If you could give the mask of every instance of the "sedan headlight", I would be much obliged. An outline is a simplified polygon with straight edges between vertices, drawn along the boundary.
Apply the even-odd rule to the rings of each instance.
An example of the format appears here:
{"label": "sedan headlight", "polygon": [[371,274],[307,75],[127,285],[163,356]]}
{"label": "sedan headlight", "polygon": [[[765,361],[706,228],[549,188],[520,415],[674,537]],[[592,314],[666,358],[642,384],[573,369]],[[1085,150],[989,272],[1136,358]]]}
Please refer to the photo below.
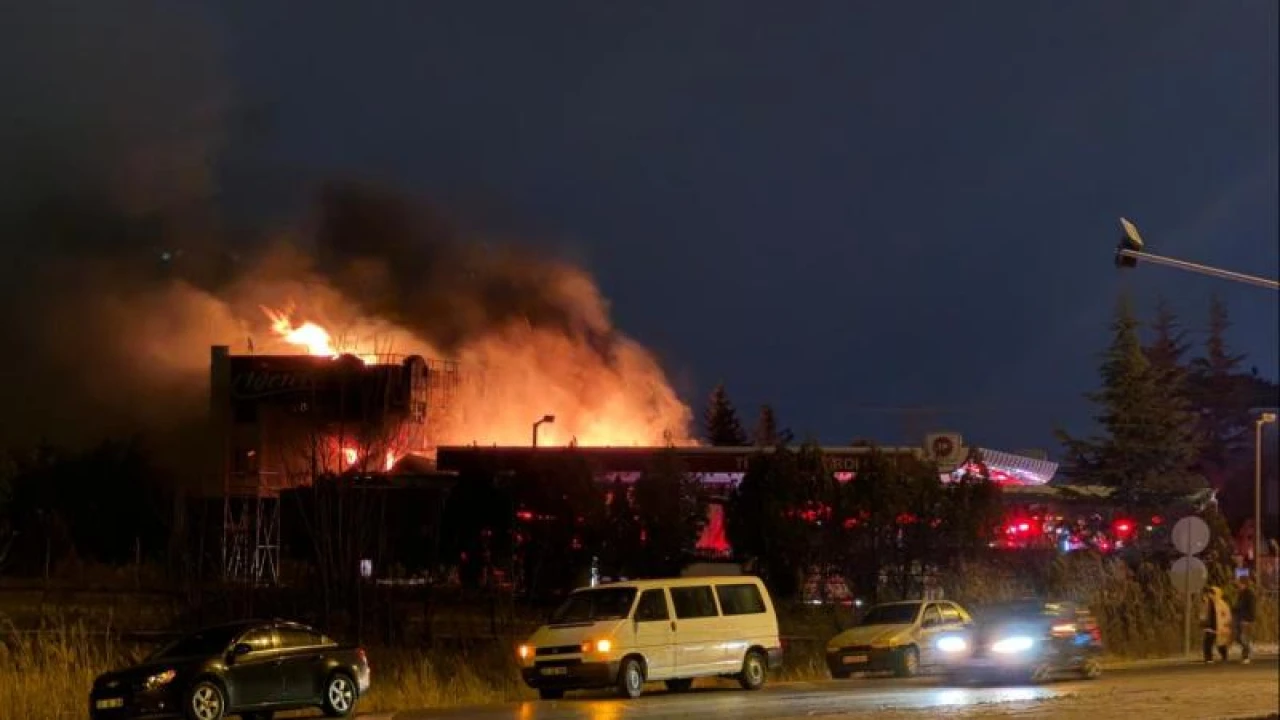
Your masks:
{"label": "sedan headlight", "polygon": [[533,654],[533,649],[527,644],[518,645],[517,652],[518,657],[522,660],[528,660]]}
{"label": "sedan headlight", "polygon": [[164,686],[173,681],[176,676],[176,671],[171,668],[160,673],[155,674],[148,677],[144,684],[146,690],[154,690]]}
{"label": "sedan headlight", "polygon": [[994,643],[991,647],[992,652],[999,654],[1013,654],[1027,651],[1033,647],[1034,641],[1031,637],[1025,636],[1015,636],[1002,639]]}
{"label": "sedan headlight", "polygon": [[936,646],[938,650],[948,653],[963,652],[968,648],[968,644],[963,637],[955,636],[945,636],[938,639]]}

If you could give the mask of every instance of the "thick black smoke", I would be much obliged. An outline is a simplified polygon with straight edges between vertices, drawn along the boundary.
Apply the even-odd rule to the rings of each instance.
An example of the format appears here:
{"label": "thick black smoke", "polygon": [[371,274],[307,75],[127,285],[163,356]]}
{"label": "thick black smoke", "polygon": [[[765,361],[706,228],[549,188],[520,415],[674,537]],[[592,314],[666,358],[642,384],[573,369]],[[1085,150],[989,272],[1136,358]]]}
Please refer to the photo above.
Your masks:
{"label": "thick black smoke", "polygon": [[[132,313],[142,302],[162,302],[175,291],[161,255],[169,245],[185,245],[193,255],[212,245],[215,160],[222,145],[227,94],[213,25],[186,4],[142,0],[127,4],[58,1],[0,4],[0,233],[6,260],[0,264],[0,333],[5,347],[0,366],[0,436],[10,445],[39,439],[86,443],[103,434],[169,426],[188,416],[194,392],[174,394],[172,375],[149,375],[137,362],[155,349],[135,344]],[[171,305],[146,319],[153,333],[189,334],[184,313]]]}
{"label": "thick black smoke", "polygon": [[[254,162],[236,142],[236,122],[213,20],[192,13],[190,4],[135,0],[127,6],[88,0],[75,2],[11,3],[0,9],[0,219],[7,262],[0,266],[0,446],[45,440],[76,445],[133,432],[154,436],[177,457],[188,458],[207,414],[209,345],[229,344],[238,352],[272,337],[260,307],[295,302],[328,327],[377,322],[433,351],[487,361],[520,354],[521,371],[499,379],[510,396],[525,394],[539,414],[553,400],[563,418],[557,430],[608,435],[612,416],[627,415],[643,433],[680,432],[686,412],[647,353],[612,330],[606,305],[590,277],[576,268],[453,224],[440,211],[383,188],[340,182],[322,187],[307,208],[274,208],[276,217],[298,217],[291,227],[255,228],[227,199],[238,195],[228,183]],[[477,412],[458,421],[471,432],[493,414]],[[512,424],[527,432],[526,409],[514,405]],[[569,424],[574,411],[582,417],[582,431]],[[241,172],[228,170],[232,156]]]}
{"label": "thick black smoke", "polygon": [[316,267],[345,296],[359,302],[365,311],[411,330],[443,352],[452,352],[476,336],[519,321],[589,339],[601,352],[607,352],[611,333],[603,305],[591,280],[575,269],[512,243],[487,242],[464,234],[444,214],[388,190],[350,183],[332,183],[319,194]]}

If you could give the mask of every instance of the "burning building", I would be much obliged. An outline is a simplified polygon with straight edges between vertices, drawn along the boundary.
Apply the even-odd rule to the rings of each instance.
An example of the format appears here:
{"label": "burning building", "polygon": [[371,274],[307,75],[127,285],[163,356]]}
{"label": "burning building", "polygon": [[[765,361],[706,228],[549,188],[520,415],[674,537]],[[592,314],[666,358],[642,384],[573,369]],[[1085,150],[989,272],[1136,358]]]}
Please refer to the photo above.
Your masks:
{"label": "burning building", "polygon": [[421,356],[291,355],[232,355],[226,346],[213,346],[211,356],[211,416],[215,430],[214,468],[223,485],[223,568],[228,577],[275,580],[279,571],[280,494],[283,490],[311,484],[317,476],[390,471],[409,451],[426,447],[430,408],[445,406],[458,374],[455,365],[428,361]]}

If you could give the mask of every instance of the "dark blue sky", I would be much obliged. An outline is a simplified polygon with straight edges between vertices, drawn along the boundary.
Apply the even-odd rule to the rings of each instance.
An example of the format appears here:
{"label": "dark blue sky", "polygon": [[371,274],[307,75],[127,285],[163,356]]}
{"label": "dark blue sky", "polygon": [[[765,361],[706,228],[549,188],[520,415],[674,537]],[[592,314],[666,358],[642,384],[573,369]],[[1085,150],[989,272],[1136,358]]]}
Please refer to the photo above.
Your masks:
{"label": "dark blue sky", "polygon": [[[238,102],[265,108],[276,166],[307,176],[346,174],[377,178],[463,206],[500,208],[501,221],[582,261],[597,275],[622,329],[656,349],[685,398],[700,406],[711,384],[723,379],[746,417],[767,400],[794,429],[837,443],[858,436],[890,441],[945,426],[989,447],[1051,447],[1055,424],[1084,429],[1090,412],[1079,393],[1092,388],[1115,297],[1127,287],[1145,312],[1165,293],[1191,326],[1200,327],[1211,292],[1222,292],[1237,324],[1230,340],[1269,376],[1278,366],[1276,294],[1148,266],[1122,277],[1110,262],[1120,214],[1138,221],[1155,251],[1269,276],[1277,275],[1277,5],[1273,0],[886,2],[466,2],[244,2],[216,11]],[[884,408],[941,407],[914,422]]]}

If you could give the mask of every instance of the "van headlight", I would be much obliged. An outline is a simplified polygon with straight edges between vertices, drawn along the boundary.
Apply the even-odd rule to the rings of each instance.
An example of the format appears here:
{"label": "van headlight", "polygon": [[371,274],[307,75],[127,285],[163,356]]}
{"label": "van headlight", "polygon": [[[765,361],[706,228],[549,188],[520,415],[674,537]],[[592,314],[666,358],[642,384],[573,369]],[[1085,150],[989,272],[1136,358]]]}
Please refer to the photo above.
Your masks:
{"label": "van headlight", "polygon": [[968,647],[966,640],[962,637],[956,636],[945,636],[938,639],[936,646],[938,650],[947,653],[964,652]]}
{"label": "van headlight", "polygon": [[593,642],[586,642],[582,644],[581,649],[582,653],[589,653],[593,652],[601,654],[609,653],[612,649],[612,642],[608,639],[600,639]]}
{"label": "van headlight", "polygon": [[1013,636],[996,641],[991,647],[991,651],[998,654],[1014,654],[1024,652],[1031,649],[1034,645],[1034,641],[1031,637],[1025,636]]}

